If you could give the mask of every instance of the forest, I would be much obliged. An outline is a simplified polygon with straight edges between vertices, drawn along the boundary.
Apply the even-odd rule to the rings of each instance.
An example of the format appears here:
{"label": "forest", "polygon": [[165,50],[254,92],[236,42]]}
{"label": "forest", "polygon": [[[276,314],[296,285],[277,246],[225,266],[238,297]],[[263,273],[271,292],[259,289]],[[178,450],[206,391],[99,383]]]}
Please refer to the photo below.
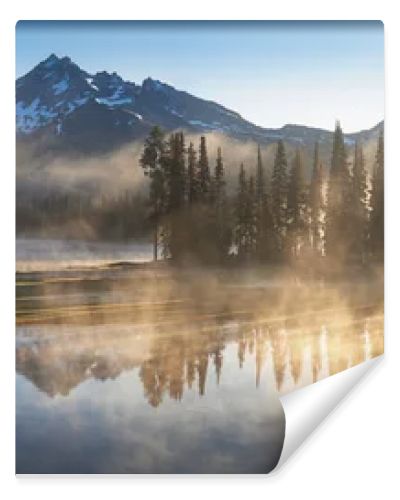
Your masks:
{"label": "forest", "polygon": [[[361,142],[348,145],[338,121],[331,146],[315,144],[313,154],[299,147],[294,149],[279,141],[269,147],[267,161],[265,150],[255,144],[246,147],[246,156],[221,137],[189,136],[180,131],[168,134],[159,127],[153,127],[141,148],[137,145],[134,155],[127,150],[123,157],[124,170],[114,170],[114,166],[105,159],[98,166],[95,158],[90,171],[87,164],[68,165],[66,178],[55,187],[44,170],[37,182],[38,187],[27,187],[25,181],[17,182],[17,235],[30,237],[111,241],[131,241],[152,242],[154,260],[164,260],[176,265],[222,266],[263,264],[308,266],[314,269],[347,266],[368,266],[383,262],[384,246],[384,143],[383,132],[378,136],[373,162],[370,148],[366,156]],[[81,172],[88,176],[82,188],[74,188],[71,182]],[[101,185],[96,175],[96,165],[108,175],[107,185]],[[112,190],[114,177],[120,188]]]}
{"label": "forest", "polygon": [[224,162],[222,150],[218,148],[215,164],[209,165],[206,137],[202,136],[197,149],[191,141],[187,146],[184,133],[178,132],[168,136],[158,127],[154,127],[145,142],[140,163],[150,182],[147,216],[152,227],[154,260],[162,258],[178,265],[187,263],[206,265],[279,263],[284,264],[308,263],[342,267],[350,265],[363,266],[383,262],[384,246],[384,140],[382,132],[377,142],[374,168],[371,176],[367,171],[362,145],[357,142],[351,152],[345,143],[340,123],[337,121],[333,138],[331,162],[328,168],[321,164],[318,143],[315,144],[311,179],[306,179],[302,149],[297,149],[291,162],[288,161],[284,143],[278,140],[271,175],[266,172],[259,146],[256,160],[256,169],[250,174],[245,165],[241,163],[235,194],[227,194]]}

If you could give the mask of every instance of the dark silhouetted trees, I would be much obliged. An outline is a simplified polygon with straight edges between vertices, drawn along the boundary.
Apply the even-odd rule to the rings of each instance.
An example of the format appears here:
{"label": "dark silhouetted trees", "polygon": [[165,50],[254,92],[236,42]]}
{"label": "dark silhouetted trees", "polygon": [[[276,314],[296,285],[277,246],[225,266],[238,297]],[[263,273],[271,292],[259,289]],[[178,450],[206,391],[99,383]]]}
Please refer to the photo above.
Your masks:
{"label": "dark silhouetted trees", "polygon": [[203,135],[200,139],[200,147],[199,152],[198,171],[199,179],[200,197],[201,201],[206,202],[208,197],[210,194],[211,182],[209,165],[207,152],[206,141],[205,137]]}
{"label": "dark silhouetted trees", "polygon": [[247,201],[247,183],[246,174],[243,163],[240,166],[238,181],[238,185],[235,203],[235,229],[234,233],[235,237],[234,240],[237,250],[237,254],[240,259],[245,258],[247,246],[247,223],[246,219]]}
{"label": "dark silhouetted trees", "polygon": [[301,249],[306,243],[308,234],[307,227],[307,206],[306,202],[307,198],[306,191],[303,161],[299,150],[297,149],[293,160],[289,178],[287,197],[287,246],[290,254],[294,257],[298,257]]}
{"label": "dark silhouetted trees", "polygon": [[258,146],[257,155],[256,181],[255,185],[256,189],[256,254],[258,262],[265,262],[276,257],[276,245],[273,221],[270,206],[268,192],[266,182],[266,176],[264,166],[262,161],[260,145]]}
{"label": "dark silhouetted trees", "polygon": [[191,141],[188,148],[188,187],[187,185],[188,193],[188,199],[189,205],[197,201],[199,193],[199,180],[196,174],[197,165],[196,164],[196,152],[194,146]]}
{"label": "dark silhouetted trees", "polygon": [[352,246],[351,251],[353,255],[360,263],[364,262],[367,256],[368,248],[368,198],[367,175],[365,165],[365,160],[362,147],[358,142],[355,145],[352,177],[353,185],[353,211],[352,216],[353,220],[352,241]]}
{"label": "dark silhouetted trees", "polygon": [[352,226],[352,213],[353,207],[352,203],[353,185],[350,173],[343,133],[339,123],[337,122],[334,134],[331,164],[329,175],[326,217],[325,238],[325,249],[327,257],[331,257],[337,261],[343,263],[350,257],[351,238]]}
{"label": "dark silhouetted trees", "polygon": [[375,260],[383,261],[384,257],[384,138],[382,132],[379,137],[376,155],[376,160],[372,180],[370,205],[371,207],[371,212],[369,228],[370,240],[370,247],[372,255]]}
{"label": "dark silhouetted trees", "polygon": [[323,245],[322,236],[322,218],[324,209],[323,188],[323,170],[321,162],[320,164],[319,151],[319,146],[317,142],[314,148],[313,165],[312,176],[310,186],[309,198],[310,216],[310,241],[314,255],[318,256],[322,254]]}
{"label": "dark silhouetted trees", "polygon": [[163,131],[158,127],[154,127],[145,142],[144,148],[140,163],[143,168],[145,173],[150,179],[150,193],[149,200],[151,213],[150,215],[154,226],[153,233],[153,252],[154,260],[158,259],[158,241],[159,237],[160,223],[166,207],[166,195],[167,157],[165,153],[166,145]]}
{"label": "dark silhouetted trees", "polygon": [[288,181],[287,176],[287,162],[284,144],[280,139],[277,145],[273,168],[271,184],[272,192],[272,206],[271,206],[275,232],[277,240],[278,252],[282,254],[284,249],[287,225],[287,185]]}
{"label": "dark silhouetted trees", "polygon": [[210,169],[206,139],[203,135],[200,139],[198,154],[192,142],[186,149],[184,136],[182,132],[173,133],[167,140],[160,129],[154,128],[145,142],[141,164],[150,180],[149,202],[154,234],[154,259],[158,257],[157,248],[162,245],[164,255],[177,263],[184,262],[219,265],[233,261],[251,263],[294,262],[307,259],[311,255],[327,261],[327,270],[334,261],[339,266],[358,263],[365,264],[371,258],[383,260],[383,181],[384,175],[383,134],[379,138],[370,196],[368,189],[369,180],[362,145],[355,144],[352,166],[348,161],[348,154],[340,124],[336,122],[329,175],[326,185],[319,153],[319,145],[315,144],[310,178],[307,177],[303,152],[298,148],[291,157],[289,174],[285,147],[282,141],[277,142],[270,183],[262,160],[261,147],[257,149],[255,169],[246,172],[244,165],[240,166],[235,196],[228,196],[224,162],[221,149],[217,148],[214,167]]}
{"label": "dark silhouetted trees", "polygon": [[213,242],[215,249],[214,261],[218,263],[222,263],[228,254],[231,243],[231,233],[230,220],[228,210],[228,204],[227,200],[225,174],[221,148],[218,148],[214,176],[212,182],[212,227],[214,235]]}

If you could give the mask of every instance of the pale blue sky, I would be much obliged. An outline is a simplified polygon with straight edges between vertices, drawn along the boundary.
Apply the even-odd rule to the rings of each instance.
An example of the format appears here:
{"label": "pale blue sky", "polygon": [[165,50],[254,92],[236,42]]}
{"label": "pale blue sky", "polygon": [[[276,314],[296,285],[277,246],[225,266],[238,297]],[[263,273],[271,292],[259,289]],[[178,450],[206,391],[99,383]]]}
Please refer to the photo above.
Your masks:
{"label": "pale blue sky", "polygon": [[349,132],[371,127],[384,117],[384,47],[383,24],[377,21],[315,22],[92,22],[19,21],[16,30],[16,58],[17,76],[21,76],[54,51],[59,57],[67,55],[85,70],[92,72],[103,70],[116,71],[124,78],[139,83],[148,76],[158,79],[200,97],[213,100],[240,113],[243,117],[259,125],[277,128],[289,122],[332,129],[335,119],[340,119],[345,130]]}

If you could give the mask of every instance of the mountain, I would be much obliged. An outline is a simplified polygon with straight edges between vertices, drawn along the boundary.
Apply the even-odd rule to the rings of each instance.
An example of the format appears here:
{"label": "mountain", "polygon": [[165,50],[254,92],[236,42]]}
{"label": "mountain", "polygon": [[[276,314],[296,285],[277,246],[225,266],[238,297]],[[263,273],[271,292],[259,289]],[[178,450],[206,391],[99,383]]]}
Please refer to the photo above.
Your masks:
{"label": "mountain", "polygon": [[[219,132],[241,141],[251,140],[267,145],[282,139],[289,144],[309,148],[318,140],[322,146],[331,142],[332,132],[321,129],[289,124],[277,129],[259,127],[244,119],[236,112],[228,109],[217,103],[199,98],[149,77],[140,85],[124,80],[117,73],[99,72],[91,74],[83,70],[68,57],[60,58],[53,54],[16,81],[16,122],[17,144],[27,143],[34,144],[43,152],[47,150],[63,152],[90,153],[110,151],[130,141],[143,138],[155,124],[167,130],[182,129],[194,133]],[[376,138],[384,123],[381,122],[372,129],[346,135],[346,141],[351,145],[358,139],[366,142]]]}

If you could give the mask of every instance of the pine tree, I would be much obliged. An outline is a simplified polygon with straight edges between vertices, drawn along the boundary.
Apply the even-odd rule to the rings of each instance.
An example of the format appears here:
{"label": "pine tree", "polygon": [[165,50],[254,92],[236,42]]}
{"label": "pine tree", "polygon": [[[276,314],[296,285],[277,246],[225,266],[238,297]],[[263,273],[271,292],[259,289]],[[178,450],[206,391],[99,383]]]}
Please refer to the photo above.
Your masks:
{"label": "pine tree", "polygon": [[257,153],[257,157],[256,180],[256,196],[258,201],[261,202],[261,200],[263,200],[266,190],[266,185],[264,169],[262,161],[261,152],[260,146],[258,144]]}
{"label": "pine tree", "polygon": [[213,188],[215,227],[215,239],[217,258],[219,262],[222,262],[227,255],[230,244],[230,232],[227,209],[226,186],[223,162],[221,148],[218,148],[213,183]]}
{"label": "pine tree", "polygon": [[167,191],[166,186],[166,169],[167,165],[165,151],[166,149],[164,132],[158,127],[154,127],[146,140],[140,162],[146,176],[150,177],[150,189],[149,200],[151,213],[150,215],[153,225],[153,257],[156,262],[158,257],[159,233],[161,220],[166,208]]}
{"label": "pine tree", "polygon": [[167,175],[168,191],[168,210],[171,212],[181,209],[183,205],[185,197],[185,186],[186,182],[185,175],[185,152],[184,137],[182,133],[176,133],[171,135],[169,139],[168,160],[168,171]]}
{"label": "pine tree", "polygon": [[196,152],[194,146],[191,141],[188,148],[188,161],[187,159],[188,167],[188,200],[189,204],[193,204],[197,201],[199,192],[198,179],[196,175]]}
{"label": "pine tree", "polygon": [[349,259],[350,253],[352,226],[352,197],[353,191],[344,139],[343,133],[339,123],[337,121],[334,136],[331,165],[328,187],[328,196],[326,217],[325,248],[327,257],[335,259],[338,264],[342,264]]}
{"label": "pine tree", "polygon": [[382,262],[383,262],[384,256],[384,141],[383,130],[379,136],[376,157],[375,165],[372,182],[371,199],[370,235],[371,251],[373,258]]}
{"label": "pine tree", "polygon": [[323,200],[323,194],[322,190],[323,186],[323,177],[322,166],[319,157],[319,145],[317,141],[314,148],[313,167],[310,188],[310,195],[309,199],[310,211],[310,238],[312,247],[316,255],[321,255],[322,251],[321,228],[321,220],[324,203]]}
{"label": "pine tree", "polygon": [[277,237],[278,251],[282,253],[284,246],[284,241],[286,233],[287,223],[287,162],[284,144],[280,139],[277,145],[276,153],[274,162],[271,185],[272,189],[272,213],[276,235]]}
{"label": "pine tree", "polygon": [[214,195],[216,200],[220,200],[223,195],[225,190],[224,169],[222,157],[221,148],[219,147],[217,151],[217,156],[214,177]]}
{"label": "pine tree", "polygon": [[254,177],[250,176],[249,180],[246,179],[246,173],[243,165],[241,163],[238,182],[238,187],[235,206],[236,225],[235,226],[235,237],[234,241],[237,248],[237,253],[239,260],[248,262],[254,257],[256,252],[257,224],[257,201],[255,193],[255,186]]}
{"label": "pine tree", "polygon": [[299,255],[301,247],[304,245],[306,237],[306,196],[304,176],[304,168],[302,158],[299,150],[297,148],[290,172],[288,187],[287,208],[287,218],[289,242],[289,246],[292,255],[296,257]]}
{"label": "pine tree", "polygon": [[368,193],[367,184],[367,176],[365,166],[365,160],[362,148],[360,144],[356,143],[354,152],[353,173],[353,215],[352,252],[359,262],[363,262],[365,259],[367,251],[367,226],[368,222],[367,219],[368,215],[367,208],[367,197]]}
{"label": "pine tree", "polygon": [[238,181],[238,188],[235,203],[235,216],[236,220],[235,231],[235,242],[237,249],[237,254],[240,260],[244,258],[246,247],[246,211],[247,189],[246,173],[244,167],[243,162],[240,166]]}
{"label": "pine tree", "polygon": [[255,183],[254,178],[251,174],[247,186],[246,194],[245,213],[245,249],[246,259],[250,260],[254,257],[256,250],[257,222],[257,206],[255,192]]}
{"label": "pine tree", "polygon": [[200,194],[200,178],[196,152],[193,143],[190,142],[187,152],[187,205],[184,218],[186,230],[186,246],[185,251],[187,255],[193,258],[199,253],[198,240],[199,232],[191,229],[196,227],[199,231],[199,220],[200,216],[199,212]]}
{"label": "pine tree", "polygon": [[206,203],[210,194],[210,182],[211,184],[209,165],[207,151],[206,142],[206,138],[203,136],[201,136],[200,141],[199,157],[198,168],[199,188],[200,192],[200,200]]}
{"label": "pine tree", "polygon": [[184,141],[184,137],[182,133],[176,133],[171,135],[169,139],[168,158],[167,162],[168,168],[167,174],[168,196],[167,211],[168,231],[165,243],[168,248],[168,252],[173,260],[179,260],[184,252],[186,244],[185,237],[186,231],[184,217],[185,214],[184,209],[186,185],[185,146]]}
{"label": "pine tree", "polygon": [[264,262],[272,257],[274,252],[274,231],[272,217],[270,210],[266,186],[264,167],[262,161],[260,146],[258,146],[257,155],[256,182],[256,252],[258,261]]}
{"label": "pine tree", "polygon": [[227,204],[225,188],[225,176],[221,148],[218,148],[217,155],[213,177],[211,181],[211,191],[209,199],[209,224],[207,229],[208,255],[207,259],[213,263],[222,263],[227,256],[230,244],[230,232],[227,208]]}

